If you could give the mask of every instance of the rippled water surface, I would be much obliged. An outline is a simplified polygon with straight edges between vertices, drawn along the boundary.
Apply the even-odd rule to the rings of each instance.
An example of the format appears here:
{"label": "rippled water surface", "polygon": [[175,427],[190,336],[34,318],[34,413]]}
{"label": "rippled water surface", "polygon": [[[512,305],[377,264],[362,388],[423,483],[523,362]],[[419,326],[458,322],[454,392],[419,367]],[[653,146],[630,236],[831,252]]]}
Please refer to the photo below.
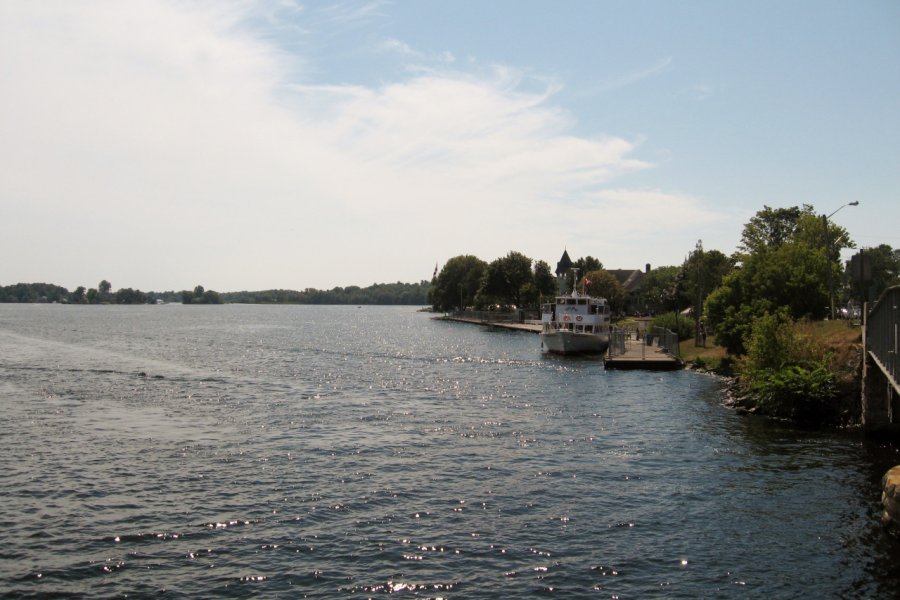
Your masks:
{"label": "rippled water surface", "polygon": [[697,373],[606,372],[598,360],[568,360],[541,355],[538,337],[437,321],[408,307],[104,306],[0,305],[0,593],[10,596],[331,597],[620,597],[894,597],[900,584],[900,547],[878,527],[881,474],[900,460],[894,448],[849,434],[802,430],[737,415],[723,407],[721,382]]}

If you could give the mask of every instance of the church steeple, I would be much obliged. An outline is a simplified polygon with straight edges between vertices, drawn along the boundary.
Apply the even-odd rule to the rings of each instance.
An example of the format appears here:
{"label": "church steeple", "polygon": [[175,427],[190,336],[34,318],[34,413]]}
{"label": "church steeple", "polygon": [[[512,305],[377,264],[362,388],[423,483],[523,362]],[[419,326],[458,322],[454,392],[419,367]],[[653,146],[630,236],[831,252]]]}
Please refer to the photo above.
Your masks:
{"label": "church steeple", "polygon": [[571,269],[574,264],[571,260],[568,254],[566,249],[564,249],[564,252],[559,262],[557,263],[557,267],[555,272],[557,276],[563,276]]}
{"label": "church steeple", "polygon": [[556,271],[558,288],[558,293],[562,295],[566,293],[567,274],[574,265],[567,252],[566,249],[557,265]]}

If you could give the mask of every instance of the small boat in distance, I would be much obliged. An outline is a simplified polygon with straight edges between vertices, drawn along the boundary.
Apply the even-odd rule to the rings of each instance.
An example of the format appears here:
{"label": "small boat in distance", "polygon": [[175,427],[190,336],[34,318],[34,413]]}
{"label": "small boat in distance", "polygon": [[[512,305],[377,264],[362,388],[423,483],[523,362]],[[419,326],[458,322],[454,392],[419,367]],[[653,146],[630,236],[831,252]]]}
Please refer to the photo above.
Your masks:
{"label": "small boat in distance", "polygon": [[561,354],[602,354],[608,349],[611,317],[609,306],[606,299],[589,296],[574,289],[571,293],[558,296],[551,302],[542,304],[541,317],[542,325],[541,334],[542,346],[549,352]]}

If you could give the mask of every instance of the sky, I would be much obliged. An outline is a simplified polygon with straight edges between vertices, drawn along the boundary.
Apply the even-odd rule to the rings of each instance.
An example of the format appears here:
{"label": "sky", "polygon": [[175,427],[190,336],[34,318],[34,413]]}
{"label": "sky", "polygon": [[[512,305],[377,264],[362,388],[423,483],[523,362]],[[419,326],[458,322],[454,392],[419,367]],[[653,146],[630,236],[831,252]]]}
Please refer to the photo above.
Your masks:
{"label": "sky", "polygon": [[317,288],[426,280],[451,257],[469,253],[489,262],[514,250],[554,266],[565,248],[573,258],[592,255],[613,270],[680,264],[698,242],[731,255],[746,223],[759,209],[810,204],[846,229],[859,246],[900,245],[900,3],[895,0],[765,0],[750,2],[639,0],[490,0],[327,1],[5,0],[0,9],[0,286],[29,281],[94,288],[104,278],[116,289],[179,290],[201,285],[219,291]]}

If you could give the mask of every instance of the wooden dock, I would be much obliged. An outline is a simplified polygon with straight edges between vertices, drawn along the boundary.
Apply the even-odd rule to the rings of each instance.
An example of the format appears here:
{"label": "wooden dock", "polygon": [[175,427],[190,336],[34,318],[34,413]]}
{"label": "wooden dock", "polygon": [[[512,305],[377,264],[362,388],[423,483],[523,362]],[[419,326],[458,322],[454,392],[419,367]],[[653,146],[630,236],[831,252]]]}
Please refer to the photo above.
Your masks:
{"label": "wooden dock", "polygon": [[642,340],[625,340],[625,354],[605,357],[605,369],[632,370],[653,370],[658,371],[682,369],[684,365],[681,360],[658,347],[645,345]]}

